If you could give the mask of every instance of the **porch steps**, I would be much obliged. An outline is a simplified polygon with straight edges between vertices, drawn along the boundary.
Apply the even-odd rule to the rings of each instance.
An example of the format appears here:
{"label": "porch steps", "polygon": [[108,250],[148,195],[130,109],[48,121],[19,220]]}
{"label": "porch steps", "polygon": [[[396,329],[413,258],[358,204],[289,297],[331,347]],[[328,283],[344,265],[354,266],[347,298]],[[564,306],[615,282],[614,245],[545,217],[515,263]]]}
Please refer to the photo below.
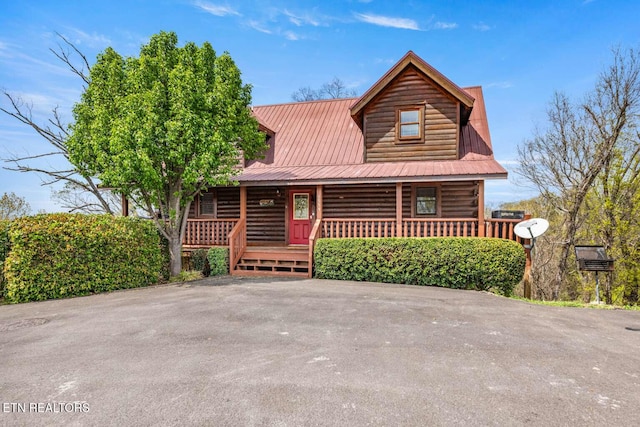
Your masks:
{"label": "porch steps", "polygon": [[308,251],[308,246],[297,246],[265,247],[259,246],[257,247],[248,247],[233,272],[234,275],[252,276],[277,276],[300,277],[307,277],[309,272]]}

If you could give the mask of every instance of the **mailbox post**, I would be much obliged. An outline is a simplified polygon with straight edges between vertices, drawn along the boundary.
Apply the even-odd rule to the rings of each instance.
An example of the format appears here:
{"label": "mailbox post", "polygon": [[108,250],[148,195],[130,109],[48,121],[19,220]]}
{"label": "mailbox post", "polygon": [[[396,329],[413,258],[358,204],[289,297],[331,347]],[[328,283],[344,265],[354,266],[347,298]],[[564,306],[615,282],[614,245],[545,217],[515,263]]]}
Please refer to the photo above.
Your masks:
{"label": "mailbox post", "polygon": [[608,258],[604,247],[595,245],[574,245],[577,263],[580,271],[595,271],[596,287],[596,303],[600,305],[599,284],[598,274],[600,271],[611,272],[614,270],[614,259]]}

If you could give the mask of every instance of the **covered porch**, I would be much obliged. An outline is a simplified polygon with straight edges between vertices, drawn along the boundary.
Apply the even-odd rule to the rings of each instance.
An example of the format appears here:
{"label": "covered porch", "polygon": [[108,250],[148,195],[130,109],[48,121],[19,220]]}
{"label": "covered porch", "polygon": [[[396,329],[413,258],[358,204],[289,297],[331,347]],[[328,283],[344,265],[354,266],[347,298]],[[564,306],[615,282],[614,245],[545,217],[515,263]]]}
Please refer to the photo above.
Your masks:
{"label": "covered porch", "polygon": [[[441,237],[498,237],[525,243],[512,232],[519,219],[484,219],[484,181],[468,181],[455,183],[431,183],[427,184],[401,183],[370,185],[321,185],[298,187],[272,186],[251,187],[244,185],[235,188],[237,199],[230,196],[228,187],[221,192],[220,201],[215,196],[213,204],[222,206],[221,212],[226,216],[230,213],[238,213],[235,218],[189,218],[183,244],[186,250],[215,246],[229,246],[231,274],[287,274],[312,277],[314,243],[320,238]],[[203,207],[197,203],[195,209],[200,211]],[[421,188],[434,189],[422,193]],[[233,199],[237,200],[237,208],[233,207]],[[420,216],[424,209],[427,214]]]}

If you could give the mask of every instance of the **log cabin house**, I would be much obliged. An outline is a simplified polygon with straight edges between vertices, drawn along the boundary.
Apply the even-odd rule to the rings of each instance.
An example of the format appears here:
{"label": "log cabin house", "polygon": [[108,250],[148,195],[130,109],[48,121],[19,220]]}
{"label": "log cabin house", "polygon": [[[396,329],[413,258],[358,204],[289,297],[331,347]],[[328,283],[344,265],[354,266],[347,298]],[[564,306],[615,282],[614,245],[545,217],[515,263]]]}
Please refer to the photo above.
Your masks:
{"label": "log cabin house", "polygon": [[231,274],[285,274],[311,277],[314,243],[319,238],[368,237],[495,236],[517,239],[513,232],[514,220],[485,220],[484,215],[484,182],[489,179],[505,179],[508,172],[494,159],[481,86],[461,88],[410,51],[359,98],[326,100],[253,107],[253,112],[267,136],[268,149],[263,159],[243,162],[243,168],[237,179],[239,186],[211,188],[192,204],[184,245],[185,250],[229,245]]}

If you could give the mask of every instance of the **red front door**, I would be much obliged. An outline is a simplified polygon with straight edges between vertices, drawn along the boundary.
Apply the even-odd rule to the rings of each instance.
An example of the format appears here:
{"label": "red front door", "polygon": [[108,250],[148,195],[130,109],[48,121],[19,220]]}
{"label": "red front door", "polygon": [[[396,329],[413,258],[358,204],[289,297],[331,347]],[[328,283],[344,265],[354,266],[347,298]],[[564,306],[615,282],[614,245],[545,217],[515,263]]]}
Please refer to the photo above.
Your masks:
{"label": "red front door", "polygon": [[289,198],[289,244],[301,244],[305,245],[309,243],[309,236],[311,228],[311,192],[302,190],[302,191],[291,190]]}

